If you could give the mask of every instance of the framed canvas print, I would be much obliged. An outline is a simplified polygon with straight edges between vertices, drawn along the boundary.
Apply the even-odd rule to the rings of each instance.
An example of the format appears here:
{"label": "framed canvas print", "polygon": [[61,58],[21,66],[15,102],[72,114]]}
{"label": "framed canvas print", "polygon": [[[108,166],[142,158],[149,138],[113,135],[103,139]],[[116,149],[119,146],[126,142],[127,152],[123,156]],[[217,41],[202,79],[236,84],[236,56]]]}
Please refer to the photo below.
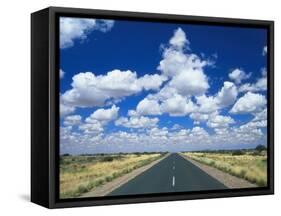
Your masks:
{"label": "framed canvas print", "polygon": [[32,115],[31,170],[31,198],[32,202],[51,208],[193,199],[273,194],[274,166],[273,142],[274,124],[273,95],[273,48],[273,21],[218,18],[84,9],[50,7],[32,14],[31,19],[31,78]]}

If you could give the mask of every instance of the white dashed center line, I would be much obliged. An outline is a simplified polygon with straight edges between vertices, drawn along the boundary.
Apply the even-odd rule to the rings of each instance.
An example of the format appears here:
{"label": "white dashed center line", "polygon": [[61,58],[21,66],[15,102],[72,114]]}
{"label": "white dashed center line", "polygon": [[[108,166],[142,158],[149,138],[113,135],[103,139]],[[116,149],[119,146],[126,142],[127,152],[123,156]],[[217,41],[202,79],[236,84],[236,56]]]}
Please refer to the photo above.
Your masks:
{"label": "white dashed center line", "polygon": [[173,176],[172,185],[174,188],[175,184],[175,176]]}
{"label": "white dashed center line", "polygon": [[173,170],[175,170],[175,166],[173,166]]}

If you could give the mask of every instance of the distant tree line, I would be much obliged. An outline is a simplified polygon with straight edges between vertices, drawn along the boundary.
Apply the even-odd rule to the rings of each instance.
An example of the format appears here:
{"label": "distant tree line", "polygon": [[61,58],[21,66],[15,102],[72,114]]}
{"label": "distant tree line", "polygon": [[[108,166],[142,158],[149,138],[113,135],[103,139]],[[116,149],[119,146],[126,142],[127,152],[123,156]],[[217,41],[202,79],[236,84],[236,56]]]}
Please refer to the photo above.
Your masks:
{"label": "distant tree line", "polygon": [[[147,151],[143,152],[125,152],[109,153],[104,153],[88,154],[90,153],[86,154],[80,154],[77,156],[100,156],[100,157],[112,155],[112,156],[115,155],[126,155],[131,154],[140,155],[157,154],[166,154],[169,152],[167,151],[158,151],[160,152],[155,151],[151,152],[146,152]],[[60,156],[65,157],[72,156],[72,155],[68,153],[65,153]]]}
{"label": "distant tree line", "polygon": [[[226,150],[228,149],[214,150],[208,150],[186,151],[187,152],[209,153],[229,153],[233,155],[242,155],[248,152],[256,151],[257,153],[255,154],[258,154],[262,152],[267,150],[267,147],[264,145],[260,144],[255,147],[256,148],[240,149],[234,149]],[[146,151],[142,152],[125,152],[111,153],[107,153],[87,154],[80,154],[77,156],[95,156],[106,157],[108,158],[103,160],[109,161],[113,160],[112,156],[117,155],[124,155],[133,154],[138,155],[157,154],[166,154],[169,152],[167,151],[157,151],[149,152]],[[72,155],[68,153],[65,153],[60,156],[65,157],[72,156]]]}
{"label": "distant tree line", "polygon": [[260,144],[255,147],[256,148],[239,149],[229,149],[213,150],[205,150],[189,151],[189,152],[206,153],[226,153],[234,155],[242,155],[246,153],[246,152],[256,152],[257,155],[258,154],[262,152],[262,151],[266,151],[267,149],[268,148],[264,145]]}

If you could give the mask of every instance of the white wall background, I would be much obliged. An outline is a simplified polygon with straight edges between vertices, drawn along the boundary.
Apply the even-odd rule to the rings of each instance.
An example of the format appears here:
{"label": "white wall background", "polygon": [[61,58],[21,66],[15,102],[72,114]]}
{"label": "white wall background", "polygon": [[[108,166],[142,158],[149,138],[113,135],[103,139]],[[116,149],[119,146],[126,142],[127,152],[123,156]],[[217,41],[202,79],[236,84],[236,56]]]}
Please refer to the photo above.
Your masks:
{"label": "white wall background", "polygon": [[[100,1],[88,0],[72,1],[68,0],[32,0],[22,1],[9,0],[1,2],[0,13],[0,25],[1,29],[0,38],[0,102],[0,141],[0,215],[86,215],[139,215],[217,215],[231,216],[244,215],[266,215],[270,212],[277,212],[281,197],[280,190],[280,149],[279,144],[281,140],[280,129],[280,117],[281,102],[279,97],[281,77],[279,73],[280,65],[278,60],[281,48],[278,40],[281,36],[280,27],[281,17],[279,1],[273,0],[257,0],[253,1],[239,0],[232,1],[218,0],[207,1],[199,0],[190,1],[186,0],[174,0],[170,1],[158,0],[134,0],[104,0]],[[276,87],[275,92],[276,96],[275,107],[276,133],[275,146],[276,196],[264,196],[202,200],[123,205],[100,207],[92,207],[52,210],[48,210],[29,202],[30,180],[30,13],[49,6],[58,6],[87,8],[151,12],[209,16],[275,20],[275,79]]]}

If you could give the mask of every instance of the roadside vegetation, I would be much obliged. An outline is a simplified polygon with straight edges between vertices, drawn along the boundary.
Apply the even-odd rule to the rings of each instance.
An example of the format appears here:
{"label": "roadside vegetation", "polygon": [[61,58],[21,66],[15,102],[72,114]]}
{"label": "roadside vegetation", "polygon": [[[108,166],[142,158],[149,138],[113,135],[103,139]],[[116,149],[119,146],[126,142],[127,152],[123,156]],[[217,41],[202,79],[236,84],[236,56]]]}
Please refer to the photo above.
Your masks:
{"label": "roadside vegetation", "polygon": [[72,156],[68,154],[62,155],[60,158],[60,198],[74,198],[79,196],[113,180],[138,168],[148,164],[160,158],[166,154],[163,153],[136,153],[132,154],[109,154],[87,155]]}
{"label": "roadside vegetation", "polygon": [[194,160],[202,163],[216,168],[230,174],[244,179],[261,187],[266,186],[267,184],[267,152],[265,147],[259,145],[256,149],[248,150],[235,150],[231,151],[227,150],[219,151],[210,151],[190,152],[182,153],[185,155]]}

